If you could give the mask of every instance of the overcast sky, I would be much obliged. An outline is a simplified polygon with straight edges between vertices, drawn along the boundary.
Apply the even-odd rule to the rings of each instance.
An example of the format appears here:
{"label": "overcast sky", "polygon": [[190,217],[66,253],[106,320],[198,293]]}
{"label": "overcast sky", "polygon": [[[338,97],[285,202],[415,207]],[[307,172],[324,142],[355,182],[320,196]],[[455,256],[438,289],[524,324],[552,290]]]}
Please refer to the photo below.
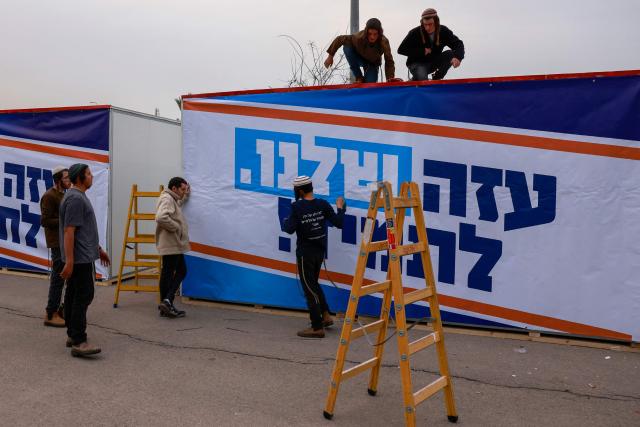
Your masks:
{"label": "overcast sky", "polygon": [[[219,0],[0,0],[0,109],[97,104],[108,104],[149,113],[159,108],[161,116],[179,118],[179,111],[173,99],[183,94],[284,86],[290,74],[292,50],[280,34],[287,34],[302,42],[313,41],[324,47],[336,35],[348,32],[350,0]],[[640,0],[535,0],[430,0],[360,0],[360,26],[370,17],[379,17],[394,52],[408,31],[418,24],[421,11],[427,7],[436,7],[443,23],[464,41],[467,53],[461,67],[449,73],[448,78],[459,78],[640,69]],[[394,54],[398,76],[406,79],[405,57]]]}

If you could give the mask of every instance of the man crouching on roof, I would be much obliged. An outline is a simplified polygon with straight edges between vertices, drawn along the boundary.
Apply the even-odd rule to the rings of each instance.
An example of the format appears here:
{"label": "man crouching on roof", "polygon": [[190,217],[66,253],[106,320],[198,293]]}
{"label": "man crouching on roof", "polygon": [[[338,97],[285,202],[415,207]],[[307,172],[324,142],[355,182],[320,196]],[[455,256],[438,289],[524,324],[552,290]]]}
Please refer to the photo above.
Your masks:
{"label": "man crouching on roof", "polygon": [[326,255],[327,227],[327,220],[338,228],[342,229],[346,206],[344,198],[340,197],[336,200],[337,214],[326,200],[315,198],[311,179],[307,176],[298,176],[293,183],[296,202],[291,204],[291,215],[283,221],[282,230],[290,234],[296,232],[297,238],[296,254],[298,271],[310,313],[311,327],[297,332],[298,336],[308,338],[325,338],[324,328],[333,325],[333,321],[329,313],[329,308],[323,291],[318,281],[322,264]]}

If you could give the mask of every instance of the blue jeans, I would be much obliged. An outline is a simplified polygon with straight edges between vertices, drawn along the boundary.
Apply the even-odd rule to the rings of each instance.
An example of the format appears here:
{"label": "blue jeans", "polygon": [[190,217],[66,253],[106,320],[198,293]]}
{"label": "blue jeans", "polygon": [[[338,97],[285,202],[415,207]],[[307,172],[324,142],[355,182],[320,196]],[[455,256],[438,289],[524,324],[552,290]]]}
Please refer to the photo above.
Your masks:
{"label": "blue jeans", "polygon": [[352,72],[356,78],[363,79],[363,74],[361,68],[364,68],[364,82],[369,83],[375,83],[378,79],[378,72],[379,66],[368,62],[361,56],[357,52],[352,46],[344,45],[343,47],[343,51]]}
{"label": "blue jeans", "polygon": [[451,66],[451,61],[453,57],[453,53],[451,50],[447,50],[436,56],[435,55],[432,62],[421,62],[409,64],[408,68],[412,76],[412,80],[428,80],[428,75],[433,73],[433,80],[440,80],[444,78]]}

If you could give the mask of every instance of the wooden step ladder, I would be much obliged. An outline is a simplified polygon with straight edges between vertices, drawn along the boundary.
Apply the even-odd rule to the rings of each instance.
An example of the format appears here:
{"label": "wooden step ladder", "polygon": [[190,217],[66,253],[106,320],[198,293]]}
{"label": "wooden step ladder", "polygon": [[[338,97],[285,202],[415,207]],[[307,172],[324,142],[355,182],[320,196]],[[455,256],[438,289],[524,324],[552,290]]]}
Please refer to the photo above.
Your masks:
{"label": "wooden step ladder", "polygon": [[[159,254],[140,253],[140,245],[151,245],[155,248],[155,234],[139,234],[139,221],[155,221],[155,213],[139,213],[138,198],[158,198],[163,190],[162,184],[157,192],[148,192],[138,191],[138,186],[134,184],[131,191],[131,195],[124,236],[123,245],[113,308],[117,308],[118,304],[120,292],[130,291],[139,292],[157,292],[159,297],[159,285],[140,285],[139,279],[154,279],[159,280],[161,267],[161,258]],[[123,276],[123,271],[125,267],[134,267],[133,276],[135,282],[131,285],[126,285],[122,284]],[[133,249],[133,259],[127,259],[127,249]],[[133,235],[130,237],[131,225],[133,222]],[[129,244],[135,245],[131,248]]]}
{"label": "wooden step ladder", "polygon": [[[443,330],[425,226],[422,204],[417,183],[407,182],[401,184],[400,197],[393,198],[391,183],[380,181],[372,192],[351,290],[324,412],[325,419],[332,419],[339,388],[342,381],[370,370],[368,392],[372,397],[376,394],[392,300],[394,304],[403,395],[406,426],[416,426],[416,406],[438,391],[443,389],[448,419],[451,423],[458,421],[445,347]],[[434,344],[438,355],[440,377],[414,393],[412,386],[410,356]],[[420,300],[428,302],[433,322],[433,332],[412,342],[409,342],[405,307]],[[401,278],[401,257],[420,253],[427,287],[404,294]],[[375,332],[378,339],[375,343],[374,357],[344,371],[345,359],[351,340]],[[381,291],[384,295],[379,319],[366,325],[353,329],[359,298]],[[386,280],[378,283],[363,285],[364,274],[369,253],[388,250],[389,260]],[[418,238],[416,243],[402,245],[404,221],[407,209],[413,209]],[[373,228],[379,208],[384,208],[387,231],[387,240],[371,241]]]}

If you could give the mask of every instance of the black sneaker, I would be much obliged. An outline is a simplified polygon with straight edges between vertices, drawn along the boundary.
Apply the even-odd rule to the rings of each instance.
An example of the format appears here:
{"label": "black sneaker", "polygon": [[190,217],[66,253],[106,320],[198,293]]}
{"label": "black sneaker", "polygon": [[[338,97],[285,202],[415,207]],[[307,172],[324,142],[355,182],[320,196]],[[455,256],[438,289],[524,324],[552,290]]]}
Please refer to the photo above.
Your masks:
{"label": "black sneaker", "polygon": [[160,312],[160,316],[163,317],[174,318],[178,317],[177,312],[168,299],[164,299],[162,303],[158,305],[158,308]]}
{"label": "black sneaker", "polygon": [[177,309],[173,303],[171,303],[172,308],[176,315],[176,317],[185,317],[186,313],[184,310],[181,310]]}

